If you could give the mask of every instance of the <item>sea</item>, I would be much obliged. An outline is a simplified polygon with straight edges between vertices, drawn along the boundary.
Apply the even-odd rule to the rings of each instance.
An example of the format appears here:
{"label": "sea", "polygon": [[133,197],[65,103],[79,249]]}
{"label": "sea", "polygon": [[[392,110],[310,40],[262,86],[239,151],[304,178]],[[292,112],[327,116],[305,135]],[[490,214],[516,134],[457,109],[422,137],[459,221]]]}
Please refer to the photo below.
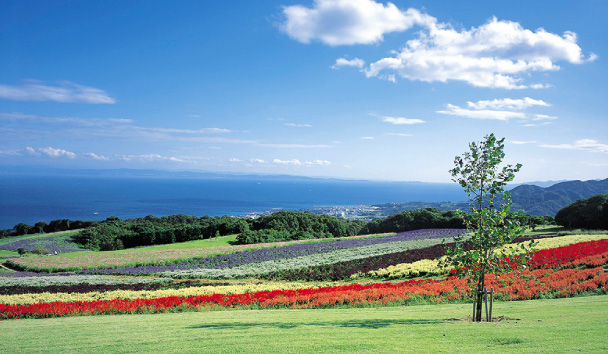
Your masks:
{"label": "sea", "polygon": [[300,210],[332,206],[381,204],[392,202],[439,202],[468,200],[462,189],[455,183],[434,183],[346,180],[311,178],[252,176],[170,177],[138,176],[104,176],[0,174],[0,229],[8,229],[19,223],[34,224],[41,221],[47,222],[58,219],[85,220],[104,220],[112,215],[122,219],[144,217],[148,215],[162,216],[176,214],[183,214],[199,216],[235,216],[275,210]]}

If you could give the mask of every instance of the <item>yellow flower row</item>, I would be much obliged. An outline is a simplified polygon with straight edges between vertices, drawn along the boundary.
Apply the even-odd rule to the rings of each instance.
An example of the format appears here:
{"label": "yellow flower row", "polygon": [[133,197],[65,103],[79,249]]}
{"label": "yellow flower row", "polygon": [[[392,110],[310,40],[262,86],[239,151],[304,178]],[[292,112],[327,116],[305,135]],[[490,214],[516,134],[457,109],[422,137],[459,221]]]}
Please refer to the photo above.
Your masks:
{"label": "yellow flower row", "polygon": [[[440,259],[434,260],[422,260],[411,263],[404,263],[369,272],[364,275],[371,277],[392,279],[414,277],[425,275],[438,275],[443,274],[447,271],[439,266]],[[535,250],[555,248],[570,245],[576,243],[596,240],[608,238],[608,235],[573,235],[535,240]],[[505,252],[511,249],[519,247],[521,244],[510,244],[495,252]],[[354,274],[351,278],[356,278],[361,276],[361,274]]]}
{"label": "yellow flower row", "polygon": [[0,303],[5,304],[22,305],[26,305],[43,302],[69,302],[82,301],[109,300],[119,298],[123,299],[154,298],[173,296],[185,297],[199,295],[224,294],[238,294],[248,292],[254,292],[272,290],[287,290],[305,288],[332,286],[341,285],[336,282],[319,282],[315,283],[285,282],[266,282],[258,284],[248,284],[217,286],[209,286],[193,287],[178,289],[174,289],[147,291],[136,291],[120,290],[105,292],[75,293],[51,293],[8,295],[0,295]]}

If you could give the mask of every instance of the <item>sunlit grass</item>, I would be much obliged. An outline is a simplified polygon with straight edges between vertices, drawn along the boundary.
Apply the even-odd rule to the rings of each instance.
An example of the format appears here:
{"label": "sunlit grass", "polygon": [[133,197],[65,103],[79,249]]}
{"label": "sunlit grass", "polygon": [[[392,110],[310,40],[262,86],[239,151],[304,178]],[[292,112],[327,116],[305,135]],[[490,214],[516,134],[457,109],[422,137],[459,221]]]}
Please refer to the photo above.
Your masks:
{"label": "sunlit grass", "polygon": [[398,307],[297,310],[247,310],[104,316],[14,320],[0,322],[0,339],[3,344],[2,351],[9,353],[59,352],[100,353],[112,352],[163,353],[167,352],[192,353],[422,353],[450,352],[474,353],[485,352],[509,353],[544,352],[564,353],[569,352],[592,353],[608,352],[608,295],[564,299],[500,302],[494,304],[494,316],[505,316],[506,320],[490,323],[475,323],[461,320],[470,315],[470,304],[403,306]]}

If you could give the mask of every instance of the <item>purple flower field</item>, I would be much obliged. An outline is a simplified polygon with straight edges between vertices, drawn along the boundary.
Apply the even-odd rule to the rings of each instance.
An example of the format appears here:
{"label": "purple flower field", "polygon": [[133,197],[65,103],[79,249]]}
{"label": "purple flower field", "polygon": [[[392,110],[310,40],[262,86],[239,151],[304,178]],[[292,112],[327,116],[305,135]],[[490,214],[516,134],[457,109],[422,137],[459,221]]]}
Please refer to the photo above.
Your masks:
{"label": "purple flower field", "polygon": [[168,271],[183,270],[197,268],[218,269],[282,259],[286,259],[360,247],[395,242],[428,239],[449,239],[466,231],[462,229],[424,229],[398,233],[397,235],[359,239],[338,240],[325,242],[309,243],[249,251],[226,255],[203,258],[186,262],[182,262],[161,266],[153,266],[155,265],[111,269],[93,270],[82,270],[80,274],[148,274]]}
{"label": "purple flower field", "polygon": [[10,250],[15,251],[22,247],[27,252],[31,252],[37,249],[37,247],[44,249],[48,253],[60,253],[69,252],[84,251],[85,249],[79,247],[79,245],[71,241],[71,236],[61,235],[52,236],[41,238],[31,238],[14,241],[0,246],[0,249]]}

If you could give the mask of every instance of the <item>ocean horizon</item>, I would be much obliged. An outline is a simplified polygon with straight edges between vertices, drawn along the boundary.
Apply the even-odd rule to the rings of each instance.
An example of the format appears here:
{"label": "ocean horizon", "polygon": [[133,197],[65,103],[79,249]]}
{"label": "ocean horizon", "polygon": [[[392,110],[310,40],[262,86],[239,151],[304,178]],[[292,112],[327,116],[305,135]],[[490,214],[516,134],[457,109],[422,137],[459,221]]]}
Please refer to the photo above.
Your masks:
{"label": "ocean horizon", "polygon": [[282,209],[297,210],[340,205],[369,205],[396,202],[422,201],[427,202],[462,201],[467,199],[465,194],[457,184],[411,182],[393,182],[298,178],[264,176],[198,177],[92,176],[46,175],[12,175],[0,175],[0,227],[1,229],[11,228],[18,223],[34,224],[41,221],[47,222],[58,219],[85,220],[103,220],[112,215],[122,219],[142,217],[149,215],[162,216],[176,214],[203,216],[243,215],[248,213]]}

